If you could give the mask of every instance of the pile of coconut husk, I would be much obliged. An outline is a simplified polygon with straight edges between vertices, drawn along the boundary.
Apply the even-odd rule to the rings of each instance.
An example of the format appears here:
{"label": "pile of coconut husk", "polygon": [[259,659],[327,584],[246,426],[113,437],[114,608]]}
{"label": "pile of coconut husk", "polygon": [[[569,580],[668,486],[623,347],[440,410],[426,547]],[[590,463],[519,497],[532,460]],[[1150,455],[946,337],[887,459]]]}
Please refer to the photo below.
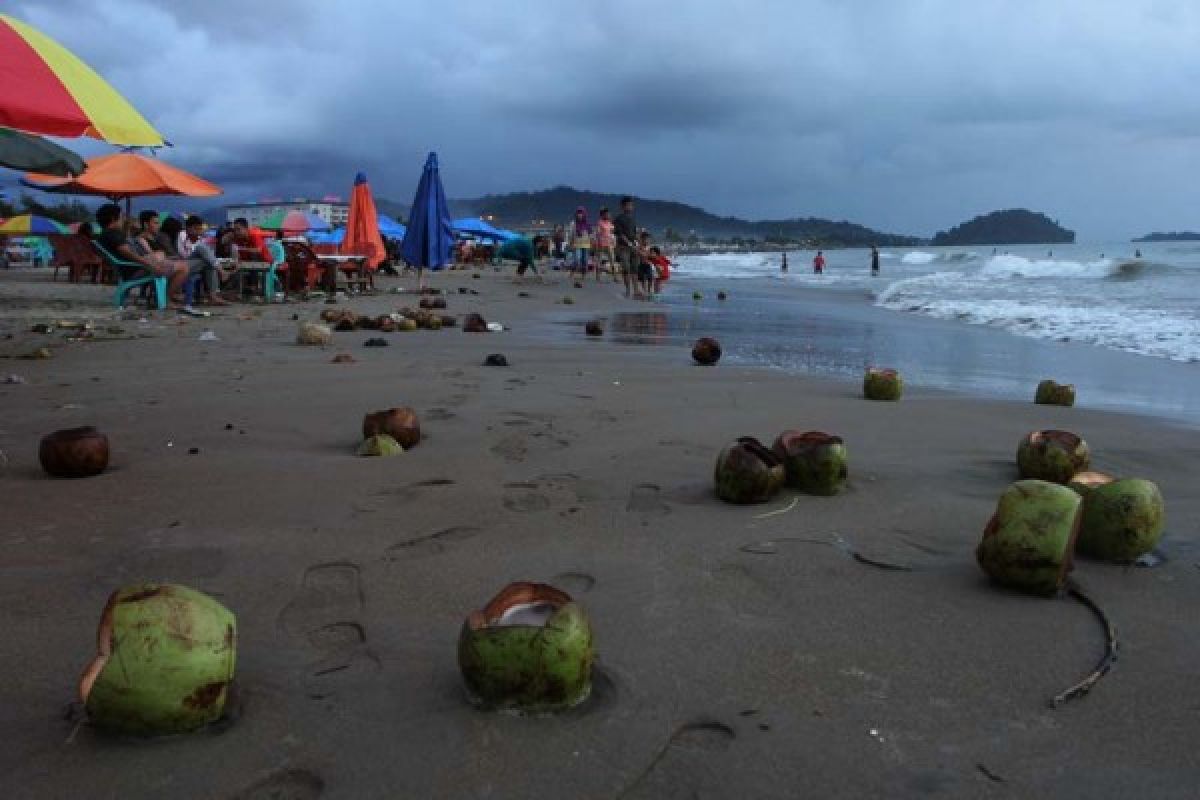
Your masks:
{"label": "pile of coconut husk", "polygon": [[817,431],[786,430],[779,435],[770,449],[753,437],[741,437],[723,449],[718,457],[714,475],[716,494],[724,501],[736,504],[749,504],[766,502],[776,495],[785,485],[808,494],[829,496],[839,493],[848,478],[848,453],[841,437]]}

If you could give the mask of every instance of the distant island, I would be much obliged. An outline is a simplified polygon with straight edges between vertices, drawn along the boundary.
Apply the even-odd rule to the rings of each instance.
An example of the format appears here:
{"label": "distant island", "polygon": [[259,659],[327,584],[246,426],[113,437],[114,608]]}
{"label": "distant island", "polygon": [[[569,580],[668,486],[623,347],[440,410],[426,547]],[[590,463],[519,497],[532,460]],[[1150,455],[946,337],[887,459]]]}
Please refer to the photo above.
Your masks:
{"label": "distant island", "polygon": [[1200,241],[1200,233],[1188,231],[1180,231],[1178,232],[1155,232],[1130,240],[1134,242],[1169,242],[1192,241]]}
{"label": "distant island", "polygon": [[1062,227],[1044,214],[1023,209],[1009,209],[978,216],[947,231],[939,231],[930,242],[935,246],[976,245],[1061,244],[1075,242],[1075,233]]}

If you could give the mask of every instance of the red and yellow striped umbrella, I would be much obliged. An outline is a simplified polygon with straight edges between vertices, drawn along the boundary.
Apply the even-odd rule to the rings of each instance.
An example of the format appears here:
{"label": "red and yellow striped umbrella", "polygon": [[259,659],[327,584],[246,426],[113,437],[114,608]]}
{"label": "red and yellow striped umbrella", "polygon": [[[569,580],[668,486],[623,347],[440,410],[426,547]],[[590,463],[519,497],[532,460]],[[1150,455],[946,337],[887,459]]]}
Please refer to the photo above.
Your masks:
{"label": "red and yellow striped umbrella", "polygon": [[89,136],[119,145],[157,147],[165,144],[162,135],[110,85],[82,61],[55,41],[36,29],[0,12],[0,126],[37,134],[65,137]]}

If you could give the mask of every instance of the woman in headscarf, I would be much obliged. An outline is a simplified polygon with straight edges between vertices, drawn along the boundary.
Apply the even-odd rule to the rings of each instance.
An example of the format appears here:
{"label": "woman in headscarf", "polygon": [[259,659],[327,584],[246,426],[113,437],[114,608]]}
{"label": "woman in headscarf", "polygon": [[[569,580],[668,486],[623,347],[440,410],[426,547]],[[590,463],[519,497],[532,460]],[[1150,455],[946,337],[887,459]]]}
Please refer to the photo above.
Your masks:
{"label": "woman in headscarf", "polygon": [[591,247],[593,231],[587,217],[586,209],[580,205],[576,210],[574,219],[570,229],[570,247],[575,252],[575,257],[573,270],[578,268],[581,280],[586,278]]}

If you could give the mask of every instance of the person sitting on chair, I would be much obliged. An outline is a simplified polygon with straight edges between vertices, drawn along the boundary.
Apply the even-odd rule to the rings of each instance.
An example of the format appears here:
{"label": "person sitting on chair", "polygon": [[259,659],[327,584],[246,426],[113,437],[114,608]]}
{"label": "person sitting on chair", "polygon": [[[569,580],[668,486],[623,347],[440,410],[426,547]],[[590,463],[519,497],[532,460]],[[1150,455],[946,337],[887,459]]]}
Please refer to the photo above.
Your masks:
{"label": "person sitting on chair", "polygon": [[167,278],[169,296],[173,307],[178,308],[182,300],[183,287],[188,275],[187,263],[142,255],[132,244],[123,227],[123,215],[118,204],[108,203],[100,207],[96,212],[96,221],[102,230],[96,239],[110,255],[116,259],[136,264],[141,267],[137,274],[128,274],[120,276],[127,279],[150,275]]}
{"label": "person sitting on chair", "polygon": [[200,217],[193,215],[187,218],[182,230],[178,234],[176,240],[176,248],[180,256],[188,262],[190,272],[203,272],[210,304],[219,305],[227,305],[226,301],[219,295],[221,284],[229,277],[229,273],[220,267],[217,257],[210,247],[201,240],[204,228],[204,222]]}

